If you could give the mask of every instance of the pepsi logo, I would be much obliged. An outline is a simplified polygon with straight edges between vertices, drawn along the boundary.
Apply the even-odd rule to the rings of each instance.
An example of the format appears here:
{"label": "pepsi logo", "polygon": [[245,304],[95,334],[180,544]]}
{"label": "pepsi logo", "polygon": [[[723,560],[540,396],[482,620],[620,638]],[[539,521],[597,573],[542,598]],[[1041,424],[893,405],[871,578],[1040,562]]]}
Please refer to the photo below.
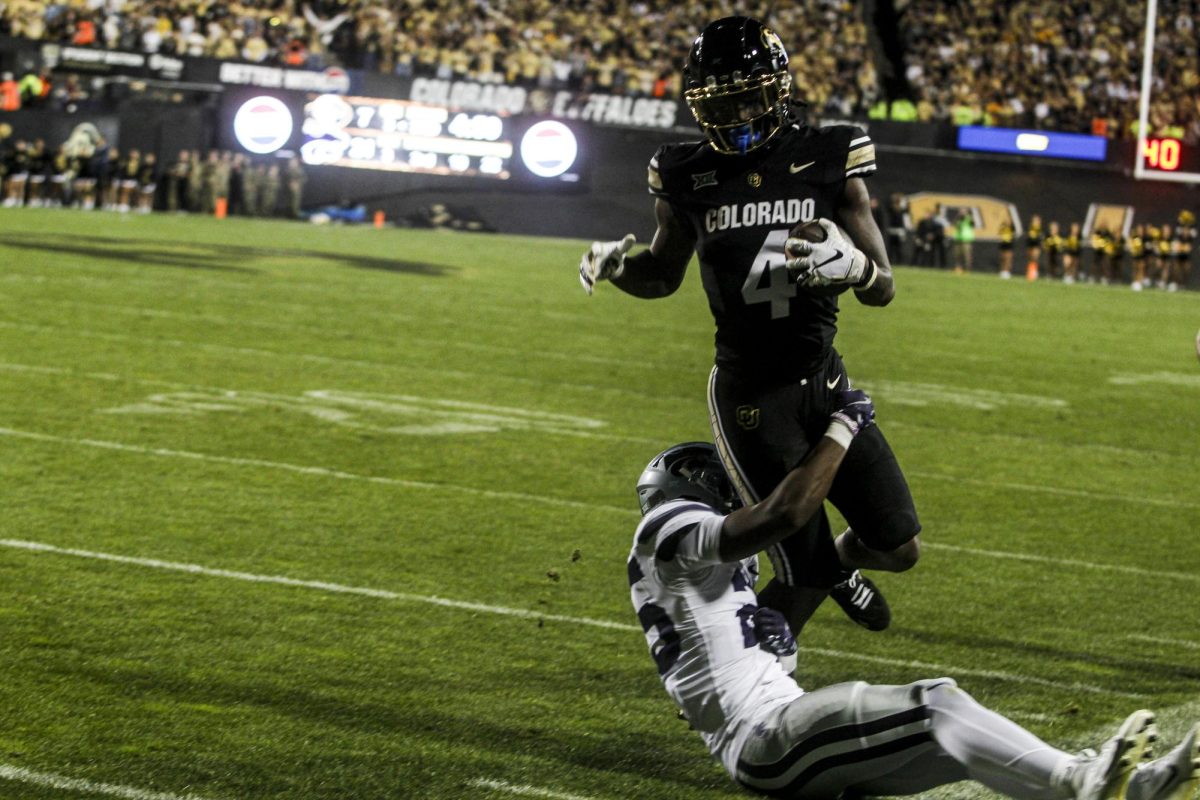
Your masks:
{"label": "pepsi logo", "polygon": [[272,153],[284,146],[290,138],[293,130],[294,122],[291,112],[283,102],[273,96],[258,96],[247,101],[241,105],[235,115],[233,123],[234,133],[239,144],[248,151],[257,154],[267,154]]}
{"label": "pepsi logo", "polygon": [[549,120],[536,123],[528,129],[522,138],[520,146],[521,160],[529,171],[538,177],[549,178],[557,177],[568,171],[575,162],[578,152],[578,144],[575,136],[567,126],[559,122]]}

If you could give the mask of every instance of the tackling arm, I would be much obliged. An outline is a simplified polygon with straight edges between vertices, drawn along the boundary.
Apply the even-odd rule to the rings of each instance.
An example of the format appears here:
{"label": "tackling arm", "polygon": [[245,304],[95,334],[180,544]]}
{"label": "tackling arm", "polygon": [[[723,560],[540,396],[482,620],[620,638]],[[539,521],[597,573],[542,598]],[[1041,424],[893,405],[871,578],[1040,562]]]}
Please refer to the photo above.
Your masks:
{"label": "tackling arm", "polygon": [[885,306],[894,298],[895,290],[892,270],[888,260],[882,235],[871,214],[869,194],[863,179],[859,177],[847,178],[841,202],[836,212],[836,221],[849,235],[854,244],[874,262],[877,272],[874,282],[867,288],[856,291],[856,297],[866,305]]}
{"label": "tackling arm", "polygon": [[771,546],[805,525],[821,506],[853,437],[873,423],[874,409],[869,397],[859,389],[838,393],[838,410],[832,414],[827,432],[801,463],[789,472],[770,495],[759,503],[736,510],[726,517],[719,534],[718,555],[721,561],[729,562],[748,557]]}

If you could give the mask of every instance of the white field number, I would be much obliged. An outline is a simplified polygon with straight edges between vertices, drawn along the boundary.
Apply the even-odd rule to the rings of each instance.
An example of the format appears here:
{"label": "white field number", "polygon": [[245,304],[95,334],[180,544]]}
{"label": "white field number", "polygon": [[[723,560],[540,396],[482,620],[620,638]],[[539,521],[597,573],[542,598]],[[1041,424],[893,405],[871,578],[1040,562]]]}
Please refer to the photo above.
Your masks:
{"label": "white field number", "polygon": [[259,392],[212,389],[152,394],[140,403],[106,409],[104,413],[188,416],[217,413],[244,413],[263,408],[281,409],[311,417],[334,425],[388,434],[414,436],[497,433],[504,431],[534,431],[564,435],[584,436],[607,426],[604,421],[557,413],[438,398],[332,390],[314,390],[295,396]]}

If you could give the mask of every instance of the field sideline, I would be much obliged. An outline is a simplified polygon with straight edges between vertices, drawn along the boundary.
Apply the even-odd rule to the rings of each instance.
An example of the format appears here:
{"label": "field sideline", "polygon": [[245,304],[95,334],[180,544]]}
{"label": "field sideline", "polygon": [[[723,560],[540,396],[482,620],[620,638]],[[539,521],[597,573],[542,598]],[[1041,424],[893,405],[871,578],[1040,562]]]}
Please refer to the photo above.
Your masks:
{"label": "field sideline", "polygon": [[[628,601],[624,564],[637,516],[633,482],[647,459],[668,443],[708,437],[705,396],[713,329],[694,266],[677,297],[645,303],[603,285],[588,299],[574,275],[584,243],[566,240],[310,226],[293,223],[0,209],[0,681],[0,800],[119,796],[135,800],[486,798],[713,800],[740,797],[662,692]],[[947,673],[980,698],[1058,744],[1090,745],[1134,707],[1160,709],[1168,740],[1200,713],[1200,493],[1200,370],[1195,351],[1200,295],[1016,281],[901,267],[895,304],[879,310],[844,301],[838,344],[854,382],[868,389],[915,493],[927,547],[916,570],[879,578],[897,617],[891,631],[870,635],[823,607],[802,641],[801,681],[806,687],[853,679],[895,683]]]}

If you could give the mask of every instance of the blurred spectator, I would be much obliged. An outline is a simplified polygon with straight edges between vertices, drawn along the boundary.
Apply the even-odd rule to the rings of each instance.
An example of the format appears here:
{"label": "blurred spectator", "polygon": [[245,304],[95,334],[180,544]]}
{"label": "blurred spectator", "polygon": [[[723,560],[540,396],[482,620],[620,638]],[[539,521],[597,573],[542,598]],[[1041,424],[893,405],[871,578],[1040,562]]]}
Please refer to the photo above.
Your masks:
{"label": "blurred spectator", "polygon": [[278,199],[281,185],[281,172],[277,162],[273,162],[269,166],[260,186],[260,193],[258,203],[259,212],[264,216],[271,217],[275,216],[277,212]]}
{"label": "blurred spectator", "polygon": [[1060,257],[1064,242],[1060,232],[1059,222],[1051,221],[1048,225],[1048,231],[1043,241],[1043,247],[1045,252],[1046,278],[1058,278],[1062,273],[1060,262]]}
{"label": "blurred spectator", "polygon": [[945,268],[945,229],[944,220],[932,211],[919,222],[916,231],[916,243],[914,255],[915,264]]}
{"label": "blurred spectator", "polygon": [[1135,291],[1141,291],[1146,283],[1147,252],[1146,251],[1145,226],[1137,225],[1133,229],[1127,243],[1127,250],[1130,256],[1131,266],[1131,288]]}
{"label": "blurred spectator", "polygon": [[3,183],[3,207],[9,207],[20,206],[24,204],[25,189],[29,175],[29,164],[28,143],[24,140],[16,140],[5,156],[5,163]]}
{"label": "blurred spectator", "polygon": [[299,158],[293,157],[289,161],[286,168],[284,177],[285,199],[285,204],[290,218],[299,219],[301,215],[303,188],[306,181],[306,176]]}
{"label": "blurred spectator", "polygon": [[30,207],[41,207],[43,203],[43,198],[47,176],[50,166],[50,157],[47,151],[45,141],[40,138],[35,140],[28,150],[29,173],[27,195],[24,203]]}
{"label": "blurred spectator", "polygon": [[158,176],[157,159],[156,154],[152,151],[144,154],[141,163],[141,167],[137,175],[137,192],[136,205],[138,212],[144,214],[152,211],[157,187]]}
{"label": "blurred spectator", "polygon": [[1062,250],[1063,268],[1063,283],[1072,284],[1077,280],[1082,247],[1081,236],[1081,225],[1077,223],[1071,223],[1068,234],[1063,240]]}
{"label": "blurred spectator", "polygon": [[973,265],[973,252],[975,237],[975,230],[974,221],[970,212],[960,214],[954,224],[953,233],[955,258],[954,269],[956,273],[970,272]]}
{"label": "blurred spectator", "polygon": [[0,75],[0,112],[12,112],[20,110],[21,106],[21,95],[19,86],[12,72],[5,72]]}
{"label": "blurred spectator", "polygon": [[998,258],[998,273],[1000,278],[1008,280],[1011,276],[1013,257],[1013,250],[1015,235],[1015,228],[1013,223],[1007,219],[1001,223],[999,231]]}
{"label": "blurred spectator", "polygon": [[182,150],[175,161],[167,168],[165,176],[165,197],[166,209],[171,212],[175,212],[188,209],[188,193],[189,175],[191,168],[191,154],[186,150]]}
{"label": "blurred spectator", "polygon": [[1026,274],[1026,279],[1030,281],[1038,280],[1044,233],[1041,217],[1035,213],[1031,217],[1029,229],[1026,234],[1026,253],[1027,257]]}
{"label": "blurred spectator", "polygon": [[1190,276],[1191,266],[1190,258],[1198,234],[1195,215],[1190,210],[1184,210],[1179,213],[1175,230],[1175,239],[1172,250],[1174,257],[1170,275],[1167,280],[1167,289],[1174,292],[1181,286],[1186,286]]}

